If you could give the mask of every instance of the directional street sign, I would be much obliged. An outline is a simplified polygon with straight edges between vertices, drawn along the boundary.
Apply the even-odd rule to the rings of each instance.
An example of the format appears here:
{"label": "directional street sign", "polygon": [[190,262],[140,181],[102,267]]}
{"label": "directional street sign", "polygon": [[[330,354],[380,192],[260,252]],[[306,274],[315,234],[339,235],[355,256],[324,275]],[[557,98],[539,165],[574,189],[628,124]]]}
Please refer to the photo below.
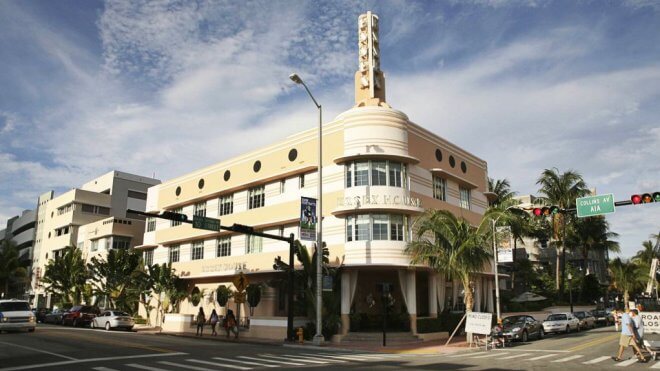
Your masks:
{"label": "directional street sign", "polygon": [[209,230],[214,231],[220,231],[220,220],[214,218],[206,217],[195,215],[193,218],[193,228]]}
{"label": "directional street sign", "polygon": [[587,217],[607,214],[615,212],[614,198],[613,194],[606,194],[604,195],[600,195],[584,197],[576,199],[577,217]]}

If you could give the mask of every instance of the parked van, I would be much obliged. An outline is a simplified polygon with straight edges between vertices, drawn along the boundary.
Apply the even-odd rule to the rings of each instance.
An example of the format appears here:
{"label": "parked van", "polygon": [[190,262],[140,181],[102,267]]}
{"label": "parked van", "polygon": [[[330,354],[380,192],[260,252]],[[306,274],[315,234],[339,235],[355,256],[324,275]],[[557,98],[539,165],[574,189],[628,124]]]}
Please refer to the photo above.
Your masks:
{"label": "parked van", "polygon": [[5,331],[21,331],[26,329],[30,332],[34,332],[36,324],[35,314],[31,310],[28,302],[22,300],[12,299],[10,300],[0,300],[0,332]]}

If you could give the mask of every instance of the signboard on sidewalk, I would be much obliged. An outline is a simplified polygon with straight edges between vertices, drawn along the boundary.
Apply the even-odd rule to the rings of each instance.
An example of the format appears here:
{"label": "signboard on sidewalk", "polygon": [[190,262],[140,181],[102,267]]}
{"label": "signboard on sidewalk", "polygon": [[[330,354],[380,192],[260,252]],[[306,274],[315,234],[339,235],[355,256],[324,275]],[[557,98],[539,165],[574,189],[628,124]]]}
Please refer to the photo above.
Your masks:
{"label": "signboard on sidewalk", "polygon": [[660,334],[660,312],[640,312],[639,314],[641,317],[644,328],[644,334],[653,333]]}
{"label": "signboard on sidewalk", "polygon": [[487,335],[491,333],[492,327],[492,313],[472,312],[466,313],[466,323],[465,332],[470,333],[483,335]]}
{"label": "signboard on sidewalk", "polygon": [[317,206],[317,200],[313,198],[301,197],[300,224],[300,239],[306,241],[316,241],[316,228],[317,218],[316,214]]}
{"label": "signboard on sidewalk", "polygon": [[497,259],[498,263],[506,263],[513,262],[513,239],[510,227],[506,226],[502,227],[497,227],[496,231],[497,251]]}

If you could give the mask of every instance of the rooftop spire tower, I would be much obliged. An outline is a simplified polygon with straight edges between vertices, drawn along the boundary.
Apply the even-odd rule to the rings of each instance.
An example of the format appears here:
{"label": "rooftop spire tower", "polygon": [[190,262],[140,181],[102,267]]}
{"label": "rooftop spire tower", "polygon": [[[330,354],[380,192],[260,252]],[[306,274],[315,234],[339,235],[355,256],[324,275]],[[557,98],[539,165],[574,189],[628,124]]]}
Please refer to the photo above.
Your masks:
{"label": "rooftop spire tower", "polygon": [[381,106],[390,107],[385,101],[385,82],[384,75],[380,68],[379,31],[379,17],[369,11],[359,16],[358,21],[358,34],[359,68],[355,75],[355,98],[356,106]]}

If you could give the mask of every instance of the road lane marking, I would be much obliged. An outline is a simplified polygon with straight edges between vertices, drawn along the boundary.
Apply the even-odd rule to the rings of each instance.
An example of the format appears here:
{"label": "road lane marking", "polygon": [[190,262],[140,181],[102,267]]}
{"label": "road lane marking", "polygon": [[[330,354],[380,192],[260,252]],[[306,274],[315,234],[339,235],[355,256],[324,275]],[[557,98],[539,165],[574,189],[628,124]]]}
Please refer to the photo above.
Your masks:
{"label": "road lane marking", "polygon": [[[297,358],[304,359],[313,358],[318,359],[318,357],[310,357],[297,354],[293,355],[289,354],[284,354],[284,356]],[[342,360],[328,359],[328,363],[329,362],[346,363],[347,361],[346,360]]]}
{"label": "road lane marking", "polygon": [[95,369],[93,370],[102,371],[118,371],[120,370],[104,367],[96,367],[92,369]]}
{"label": "road lane marking", "polygon": [[[84,336],[84,334],[67,334],[68,339],[73,337],[81,339],[85,341],[101,344],[113,345],[127,348],[131,348],[149,350],[157,352],[168,353],[175,352],[172,350],[166,349],[148,346],[146,345],[131,343],[127,343],[126,341],[102,340],[94,337],[88,336]],[[56,337],[60,335],[51,333],[44,335]],[[85,331],[89,334],[88,330]]]}
{"label": "road lane marking", "polygon": [[244,364],[253,365],[271,368],[278,368],[281,366],[275,365],[262,363],[247,361],[237,360],[228,358],[218,357],[213,357],[213,359],[221,360],[227,362],[234,362]]}
{"label": "road lane marking", "polygon": [[4,342],[0,342],[0,344],[3,344],[16,347],[22,348],[36,352],[38,352],[48,354],[59,357],[71,360],[77,360],[77,358],[67,356],[52,352],[45,351],[43,350],[25,346]]}
{"label": "road lane marking", "polygon": [[660,369],[660,362],[657,362],[652,366],[649,368],[656,369]]}
{"label": "road lane marking", "polygon": [[316,357],[321,357],[335,359],[341,359],[355,361],[371,361],[374,359],[369,358],[356,356],[348,355],[327,355],[315,354],[301,353],[304,355]]}
{"label": "road lane marking", "polygon": [[147,366],[142,365],[138,364],[126,364],[126,366],[134,368],[142,369],[152,371],[170,371],[165,369]]}
{"label": "road lane marking", "polygon": [[638,359],[633,357],[633,358],[619,363],[614,366],[618,367],[626,367],[639,361],[638,360]]}
{"label": "road lane marking", "polygon": [[532,354],[530,353],[520,353],[522,354],[518,354],[506,357],[500,358],[498,359],[511,359],[526,356]]}
{"label": "road lane marking", "polygon": [[470,353],[465,352],[467,353],[462,353],[454,355],[449,356],[446,358],[454,358],[465,357],[472,356],[483,353],[481,352],[468,352]]}
{"label": "road lane marking", "polygon": [[528,361],[533,361],[547,358],[559,355],[557,354],[547,354],[549,355],[545,355],[532,358],[528,359]]}
{"label": "road lane marking", "polygon": [[110,361],[128,359],[142,358],[161,357],[169,356],[188,355],[187,353],[179,352],[175,352],[173,353],[166,353],[135,355],[127,356],[105,357],[96,358],[82,359],[67,361],[63,361],[39,364],[35,364],[23,366],[10,367],[6,368],[0,368],[0,371],[10,371],[30,369],[37,368],[57,366],[75,364],[91,362],[104,361]]}
{"label": "road lane marking", "polygon": [[575,356],[571,356],[557,360],[551,361],[554,363],[561,363],[569,361],[583,357],[583,355],[573,355]]}
{"label": "road lane marking", "polygon": [[585,362],[582,363],[584,364],[594,364],[599,363],[603,361],[612,358],[609,356],[602,356],[597,358],[596,358],[592,360]]}
{"label": "road lane marking", "polygon": [[253,368],[240,366],[233,365],[221,364],[216,362],[212,362],[200,360],[191,359],[187,359],[187,361],[192,362],[210,365],[218,367],[222,367],[241,370],[250,370]]}
{"label": "road lane marking", "polygon": [[[194,366],[178,363],[166,361],[158,361],[158,363],[170,366],[182,368],[199,371],[217,371],[216,369],[212,369],[208,368]],[[249,370],[252,368],[242,368],[245,369]]]}
{"label": "road lane marking", "polygon": [[[329,361],[313,360],[306,359],[302,358],[297,358],[296,360],[295,355],[294,357],[290,357],[286,359],[288,360],[311,363],[316,364],[326,364],[330,363]],[[262,357],[279,359],[282,357],[280,356],[269,354],[260,354],[257,356]]]}
{"label": "road lane marking", "polygon": [[274,363],[279,364],[291,365],[298,366],[302,366],[306,364],[300,363],[289,362],[273,360],[257,358],[253,357],[245,356],[237,356],[237,358],[254,360],[258,361]]}
{"label": "road lane marking", "polygon": [[593,346],[611,341],[619,337],[621,335],[617,334],[612,335],[608,336],[601,338],[600,338],[584,343],[581,344],[568,349],[568,351],[577,351],[592,347]]}
{"label": "road lane marking", "polygon": [[485,355],[481,355],[476,357],[470,357],[470,359],[478,359],[491,357],[500,356],[508,354],[509,353],[503,352],[492,352],[490,353]]}

